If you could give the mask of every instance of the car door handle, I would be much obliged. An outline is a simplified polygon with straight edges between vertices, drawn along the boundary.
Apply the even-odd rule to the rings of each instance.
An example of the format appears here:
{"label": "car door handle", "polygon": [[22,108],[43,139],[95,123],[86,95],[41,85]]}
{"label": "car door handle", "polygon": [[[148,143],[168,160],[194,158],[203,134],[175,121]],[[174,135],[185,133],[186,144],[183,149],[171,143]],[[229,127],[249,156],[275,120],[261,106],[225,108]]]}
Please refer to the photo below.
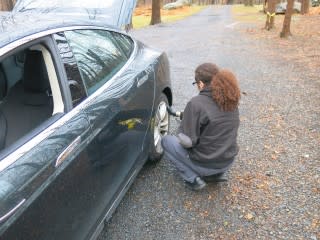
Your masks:
{"label": "car door handle", "polygon": [[59,155],[56,161],[55,167],[57,167],[65,160],[66,160],[69,155],[72,154],[79,145],[81,142],[81,136],[78,136],[63,152]]}
{"label": "car door handle", "polygon": [[2,216],[0,218],[0,223],[1,223],[7,219],[9,217],[20,207],[21,207],[26,200],[27,199],[24,199],[22,200],[13,208],[8,212]]}
{"label": "car door handle", "polygon": [[137,87],[139,87],[145,83],[148,79],[148,75],[144,75],[144,76],[138,79],[137,82]]}

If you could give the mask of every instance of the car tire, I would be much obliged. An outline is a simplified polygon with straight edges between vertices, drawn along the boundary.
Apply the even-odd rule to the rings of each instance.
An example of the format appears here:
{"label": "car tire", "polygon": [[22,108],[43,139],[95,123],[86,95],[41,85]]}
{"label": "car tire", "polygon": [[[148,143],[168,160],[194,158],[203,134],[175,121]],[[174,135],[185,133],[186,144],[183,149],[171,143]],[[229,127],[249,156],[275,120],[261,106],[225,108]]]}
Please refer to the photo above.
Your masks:
{"label": "car tire", "polygon": [[167,111],[168,101],[166,95],[162,93],[158,99],[154,115],[152,121],[152,132],[151,145],[149,155],[149,162],[155,162],[159,161],[162,157],[164,153],[161,143],[163,136],[167,135],[169,131],[170,121],[170,116]]}

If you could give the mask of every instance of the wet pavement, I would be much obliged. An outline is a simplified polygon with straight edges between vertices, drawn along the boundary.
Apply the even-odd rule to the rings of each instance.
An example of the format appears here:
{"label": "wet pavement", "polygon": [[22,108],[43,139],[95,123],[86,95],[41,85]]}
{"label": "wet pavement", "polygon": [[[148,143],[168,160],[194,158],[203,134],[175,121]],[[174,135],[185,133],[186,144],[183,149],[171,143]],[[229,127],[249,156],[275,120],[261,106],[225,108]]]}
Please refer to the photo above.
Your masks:
{"label": "wet pavement", "polygon": [[[174,23],[152,26],[131,32],[133,36],[153,47],[167,52],[170,60],[175,109],[183,109],[188,100],[197,93],[196,88],[192,85],[195,67],[204,62],[214,62],[220,67],[229,69],[234,72],[238,79],[243,93],[240,107],[241,121],[239,136],[240,153],[232,169],[228,174],[228,183],[212,184],[200,192],[193,192],[186,188],[174,169],[166,159],[155,165],[147,165],[142,171],[107,224],[99,239],[162,239],[308,239],[315,240],[320,239],[319,232],[320,216],[319,177],[320,173],[319,160],[320,127],[319,122],[320,111],[319,84],[318,76],[305,76],[301,67],[278,58],[263,55],[261,50],[264,46],[234,29],[241,24],[232,19],[230,6],[210,7],[191,17]],[[177,121],[171,119],[171,133],[177,130]]]}

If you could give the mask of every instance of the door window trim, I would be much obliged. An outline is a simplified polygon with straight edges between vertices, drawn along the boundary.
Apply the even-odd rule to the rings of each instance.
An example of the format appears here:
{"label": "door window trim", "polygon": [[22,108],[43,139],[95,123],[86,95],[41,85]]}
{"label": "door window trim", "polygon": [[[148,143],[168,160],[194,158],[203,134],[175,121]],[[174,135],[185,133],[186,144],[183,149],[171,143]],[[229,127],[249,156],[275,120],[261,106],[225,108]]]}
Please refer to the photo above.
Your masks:
{"label": "door window trim", "polygon": [[57,126],[58,121],[64,114],[64,102],[62,96],[61,88],[59,79],[61,76],[59,75],[57,66],[59,66],[55,64],[56,59],[56,55],[54,54],[55,48],[52,43],[52,39],[51,36],[46,36],[40,38],[20,45],[16,48],[8,52],[0,58],[1,61],[7,57],[25,49],[36,50],[41,51],[44,59],[48,74],[50,85],[50,87],[54,86],[54,95],[56,103],[54,101],[54,109],[50,118],[41,123],[34,129],[27,133],[26,135],[22,136],[14,143],[6,149],[3,149],[0,154],[0,172],[1,172],[12,164],[14,163],[28,151],[30,150],[51,134],[52,134]]}

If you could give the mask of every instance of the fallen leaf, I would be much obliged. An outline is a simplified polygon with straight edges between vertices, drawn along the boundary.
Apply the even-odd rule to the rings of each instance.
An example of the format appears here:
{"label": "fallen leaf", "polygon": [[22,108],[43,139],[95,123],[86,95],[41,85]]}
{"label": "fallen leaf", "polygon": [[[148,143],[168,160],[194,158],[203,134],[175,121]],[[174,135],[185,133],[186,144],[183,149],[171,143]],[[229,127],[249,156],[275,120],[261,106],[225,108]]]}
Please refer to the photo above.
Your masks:
{"label": "fallen leaf", "polygon": [[201,212],[200,215],[203,217],[208,217],[209,216],[209,212],[207,211],[203,211],[205,212]]}
{"label": "fallen leaf", "polygon": [[272,154],[271,157],[274,161],[275,160],[278,158],[277,155]]}
{"label": "fallen leaf", "polygon": [[251,220],[255,217],[250,213],[248,213],[245,217],[246,219],[250,221]]}

